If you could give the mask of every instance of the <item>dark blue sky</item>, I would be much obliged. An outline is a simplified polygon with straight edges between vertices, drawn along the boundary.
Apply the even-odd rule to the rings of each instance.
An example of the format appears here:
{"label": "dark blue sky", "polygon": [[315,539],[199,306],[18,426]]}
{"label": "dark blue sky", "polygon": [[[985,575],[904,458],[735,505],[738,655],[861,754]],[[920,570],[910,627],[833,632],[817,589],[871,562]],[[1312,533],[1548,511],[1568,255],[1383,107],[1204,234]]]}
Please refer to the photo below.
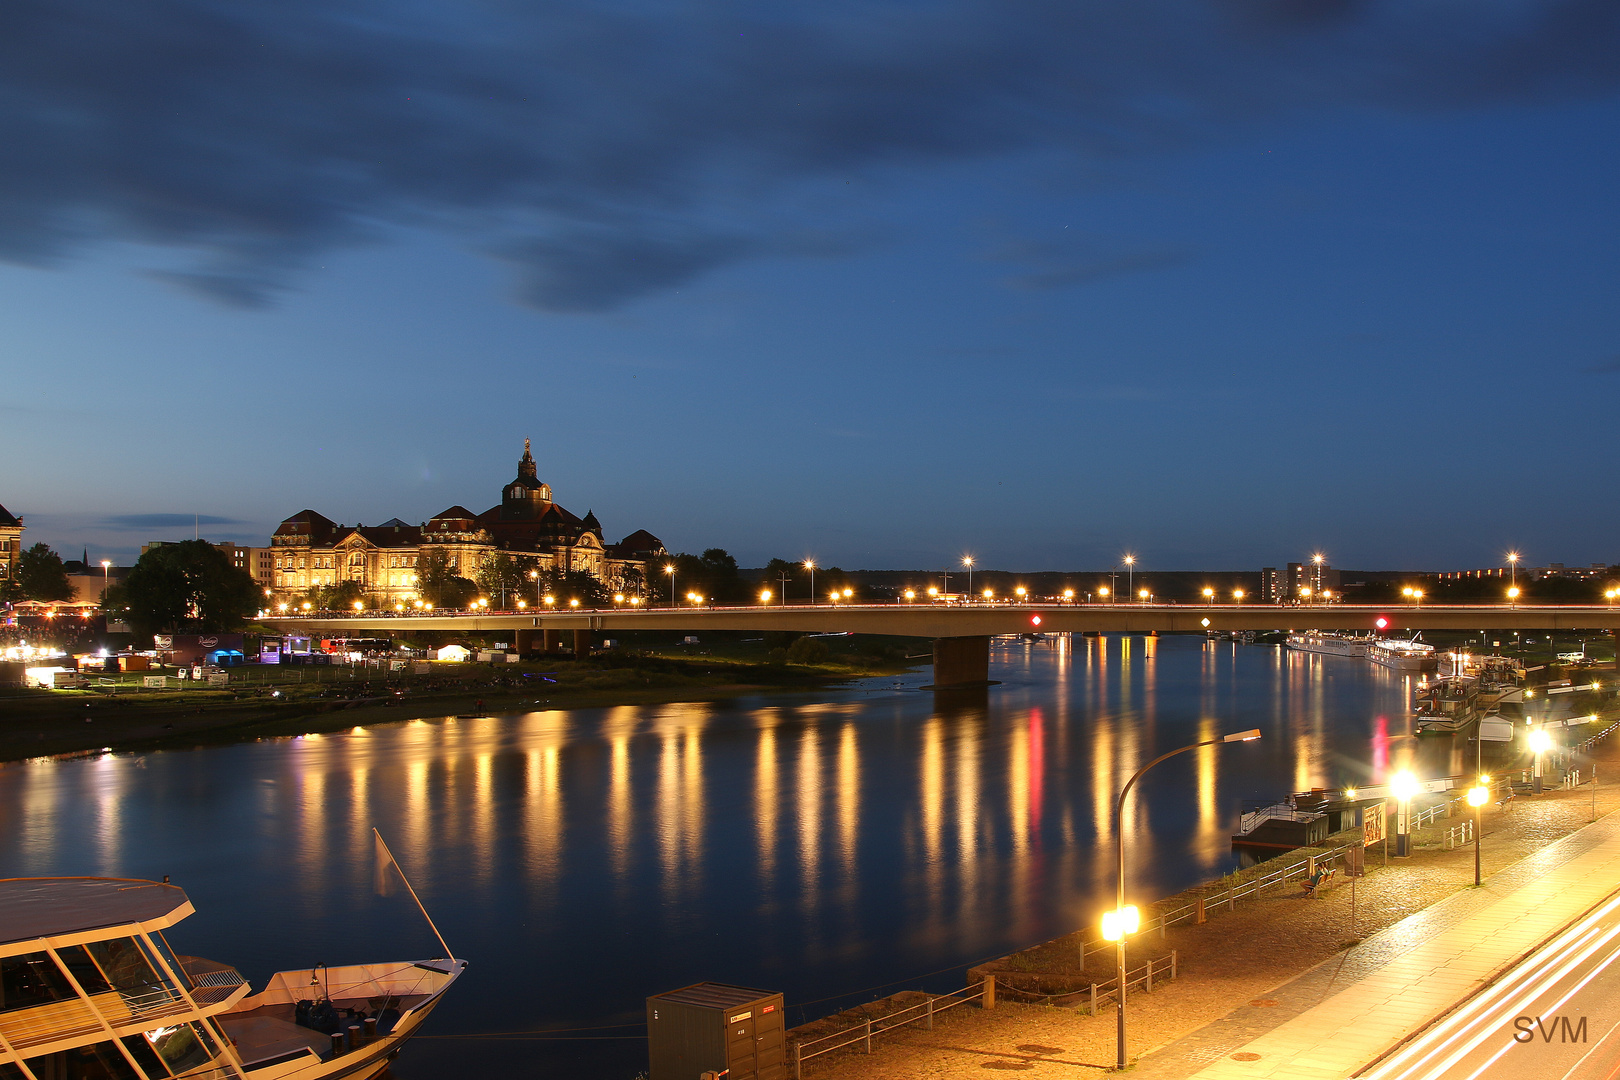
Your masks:
{"label": "dark blue sky", "polygon": [[973,551],[983,565],[1017,569],[1103,567],[1133,549],[1147,568],[1258,567],[1324,550],[1338,566],[1423,568],[1494,565],[1514,546],[1532,563],[1617,561],[1613,413],[1619,381],[1620,9],[1611,2],[1369,3],[1334,0],[821,4],[598,2],[587,4],[115,3],[16,3],[0,19],[0,340],[6,456],[0,503],[29,520],[28,538],[127,560],[144,540],[188,536],[193,513],[211,538],[263,543],[276,520],[307,506],[343,522],[420,521],[458,501],[479,511],[494,502],[527,437],[563,505],[599,514],[611,538],[646,527],[680,550],[727,546],[747,565],[779,554],[854,567],[935,567]]}

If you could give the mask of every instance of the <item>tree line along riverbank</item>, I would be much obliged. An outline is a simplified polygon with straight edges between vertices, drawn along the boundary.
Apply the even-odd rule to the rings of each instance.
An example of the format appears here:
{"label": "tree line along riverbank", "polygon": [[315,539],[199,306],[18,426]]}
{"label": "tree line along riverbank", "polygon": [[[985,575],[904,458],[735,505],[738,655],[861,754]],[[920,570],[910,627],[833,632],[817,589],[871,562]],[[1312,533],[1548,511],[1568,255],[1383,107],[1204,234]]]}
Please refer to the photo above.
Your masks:
{"label": "tree line along riverbank", "polygon": [[691,648],[597,653],[588,657],[544,656],[513,663],[447,663],[411,664],[404,672],[357,665],[309,665],[238,668],[229,684],[146,690],[139,675],[86,690],[0,689],[0,762],[104,750],[144,750],[194,746],[339,730],[362,725],[433,716],[713,700],[749,694],[822,690],[859,679],[901,674],[919,662],[892,639],[812,639],[820,648],[799,647],[791,658],[775,655],[761,642],[720,642]]}

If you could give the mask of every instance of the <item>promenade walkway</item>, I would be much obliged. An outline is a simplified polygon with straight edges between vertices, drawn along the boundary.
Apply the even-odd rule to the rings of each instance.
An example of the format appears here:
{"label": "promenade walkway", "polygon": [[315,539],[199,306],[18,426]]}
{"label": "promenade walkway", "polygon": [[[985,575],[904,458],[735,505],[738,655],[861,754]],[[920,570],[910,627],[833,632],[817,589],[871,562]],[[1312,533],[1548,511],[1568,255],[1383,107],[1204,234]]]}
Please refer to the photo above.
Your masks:
{"label": "promenade walkway", "polygon": [[[1349,1077],[1429,1022],[1620,886],[1620,788],[1604,786],[1593,805],[1591,791],[1559,792],[1515,803],[1486,824],[1486,885],[1472,889],[1472,851],[1428,852],[1384,870],[1375,863],[1361,886],[1362,934],[1381,926],[1353,948],[1334,947],[1349,934],[1348,883],[1338,883],[1323,902],[1281,896],[1214,917],[1207,926],[1172,930],[1183,949],[1183,977],[1153,994],[1133,996],[1130,1017],[1133,1074],[1146,1080]],[[986,1070],[1032,1071],[1050,1077],[1099,1077],[1113,1063],[1113,1012],[1090,1018],[1070,1009],[1002,1002],[995,1011],[954,1010],[935,1032],[909,1028],[887,1037],[872,1056],[839,1054],[806,1065],[807,1080],[836,1074],[842,1080],[902,1080],[983,1077]]]}
{"label": "promenade walkway", "polygon": [[1327,963],[1266,996],[1265,1005],[1252,1004],[1142,1060],[1137,1071],[1141,1077],[1196,1077],[1200,1080],[1234,1080],[1276,1076],[1299,1080],[1336,1080],[1354,1075],[1501,973],[1620,887],[1620,813],[1612,815],[1551,845],[1493,877],[1483,888],[1458,894],[1379,933],[1348,952],[1342,963]]}

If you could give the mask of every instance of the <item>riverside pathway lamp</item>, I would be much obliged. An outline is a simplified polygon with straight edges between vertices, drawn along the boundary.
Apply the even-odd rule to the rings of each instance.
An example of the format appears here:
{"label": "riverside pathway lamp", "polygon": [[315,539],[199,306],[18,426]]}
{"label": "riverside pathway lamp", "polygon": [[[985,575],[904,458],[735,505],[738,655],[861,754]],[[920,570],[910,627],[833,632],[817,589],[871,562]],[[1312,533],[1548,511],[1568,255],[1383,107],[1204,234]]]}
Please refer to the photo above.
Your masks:
{"label": "riverside pathway lamp", "polygon": [[814,582],[814,572],[816,567],[813,559],[807,559],[802,565],[810,573],[810,602],[813,607],[815,601]]}
{"label": "riverside pathway lamp", "polygon": [[971,597],[972,591],[972,573],[974,562],[973,556],[963,556],[962,563],[967,571],[968,580],[967,585],[966,595]]}
{"label": "riverside pathway lamp", "polygon": [[1481,809],[1489,796],[1489,789],[1484,784],[1489,778],[1481,775],[1479,784],[1469,789],[1467,796],[1467,802],[1474,810],[1475,886],[1481,886],[1481,850],[1480,845]]}
{"label": "riverside pathway lamp", "polygon": [[1528,738],[1529,746],[1534,755],[1533,774],[1533,792],[1537,794],[1541,793],[1543,789],[1542,768],[1544,754],[1551,748],[1552,742],[1550,734],[1541,727],[1530,730]]}
{"label": "riverside pathway lamp", "polygon": [[1124,1070],[1127,1065],[1126,1008],[1126,938],[1139,929],[1140,917],[1137,907],[1125,904],[1125,855],[1122,822],[1124,801],[1137,781],[1154,766],[1176,755],[1206,746],[1235,742],[1246,742],[1261,739],[1260,729],[1251,729],[1181,747],[1161,755],[1139,769],[1126,781],[1115,802],[1113,823],[1116,842],[1116,909],[1103,914],[1101,931],[1106,939],[1116,942],[1117,1059],[1116,1070]]}
{"label": "riverside pathway lamp", "polygon": [[1215,591],[1212,587],[1206,587],[1202,589],[1202,594],[1205,599],[1206,604],[1213,604]]}
{"label": "riverside pathway lamp", "polygon": [[[676,567],[674,563],[665,564],[664,571],[669,578],[670,596],[670,607],[676,607],[675,592],[675,583]],[[551,599],[548,596],[547,603],[552,603]]]}
{"label": "riverside pathway lamp", "polygon": [[1127,594],[1128,596],[1132,590],[1133,586],[1134,564],[1136,560],[1134,554],[1127,554],[1122,558],[1127,568],[1128,583]]}
{"label": "riverside pathway lamp", "polygon": [[1408,857],[1410,853],[1410,802],[1421,786],[1415,776],[1409,771],[1403,770],[1395,775],[1391,780],[1390,789],[1397,799],[1396,844],[1396,857]]}
{"label": "riverside pathway lamp", "polygon": [[1232,594],[1235,602],[1240,605],[1245,595],[1244,590],[1240,589],[1234,589]]}

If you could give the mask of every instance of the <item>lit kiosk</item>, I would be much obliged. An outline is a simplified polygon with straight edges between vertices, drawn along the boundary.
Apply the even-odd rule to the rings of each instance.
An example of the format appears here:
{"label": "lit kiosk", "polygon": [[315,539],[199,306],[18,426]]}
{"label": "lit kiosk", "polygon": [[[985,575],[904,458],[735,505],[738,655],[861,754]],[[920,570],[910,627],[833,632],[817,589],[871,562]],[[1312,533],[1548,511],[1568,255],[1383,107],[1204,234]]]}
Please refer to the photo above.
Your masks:
{"label": "lit kiosk", "polygon": [[167,1080],[170,1076],[209,1080],[307,1080],[342,1076],[364,1080],[382,1072],[466,965],[450,959],[283,972],[273,976],[265,992],[251,996],[244,977],[226,964],[172,953],[162,932],[195,912],[184,891],[175,885],[141,880],[96,878],[0,879],[0,1077],[4,1080]]}

